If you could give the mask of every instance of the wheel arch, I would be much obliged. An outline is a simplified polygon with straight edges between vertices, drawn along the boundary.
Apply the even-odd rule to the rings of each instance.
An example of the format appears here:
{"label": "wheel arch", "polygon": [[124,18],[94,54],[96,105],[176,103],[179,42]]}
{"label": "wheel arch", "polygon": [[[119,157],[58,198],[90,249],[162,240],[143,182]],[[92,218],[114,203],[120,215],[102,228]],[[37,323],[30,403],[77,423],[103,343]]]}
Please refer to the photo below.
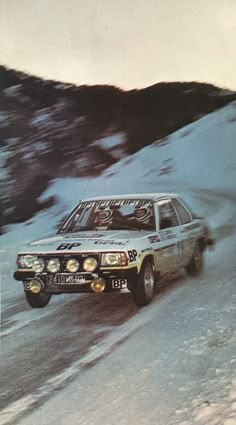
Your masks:
{"label": "wheel arch", "polygon": [[197,243],[198,243],[200,248],[203,253],[206,247],[205,238],[203,237],[199,237],[196,242]]}
{"label": "wheel arch", "polygon": [[143,269],[143,268],[147,262],[150,262],[152,265],[153,266],[153,270],[155,278],[155,282],[157,282],[158,281],[160,277],[160,273],[159,271],[155,269],[155,264],[154,255],[152,254],[147,254],[143,259],[139,272],[139,276]]}
{"label": "wheel arch", "polygon": [[154,263],[153,256],[148,254],[143,260],[141,266],[137,279],[136,285],[132,288],[131,292],[136,305],[139,307],[143,307],[150,303],[153,298],[155,291],[155,276],[153,264]]}
{"label": "wheel arch", "polygon": [[146,263],[149,262],[154,266],[154,256],[151,254],[147,254],[143,259],[141,264],[140,271],[139,271],[140,273]]}

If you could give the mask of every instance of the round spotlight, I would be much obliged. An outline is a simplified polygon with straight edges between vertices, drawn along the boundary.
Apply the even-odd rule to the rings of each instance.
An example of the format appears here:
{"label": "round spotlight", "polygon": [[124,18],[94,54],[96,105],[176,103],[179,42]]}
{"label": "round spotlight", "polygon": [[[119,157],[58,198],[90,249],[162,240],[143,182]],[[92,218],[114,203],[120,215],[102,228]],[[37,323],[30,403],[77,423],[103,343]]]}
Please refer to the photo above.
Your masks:
{"label": "round spotlight", "polygon": [[37,272],[35,273],[39,273],[43,272],[44,268],[45,268],[45,264],[43,260],[40,258],[36,259],[38,260],[33,261],[32,267],[33,271]]}
{"label": "round spotlight", "polygon": [[47,270],[51,273],[57,273],[60,269],[60,260],[57,258],[53,258],[49,260],[47,264]]}
{"label": "round spotlight", "polygon": [[79,267],[79,263],[76,259],[72,258],[68,260],[66,264],[66,268],[69,272],[73,273],[76,273],[78,271]]}
{"label": "round spotlight", "polygon": [[38,280],[29,280],[31,281],[27,282],[27,286],[32,293],[37,294],[41,292],[42,288],[42,283]]}
{"label": "round spotlight", "polygon": [[85,259],[83,263],[83,268],[85,271],[92,272],[97,268],[98,263],[96,259],[92,257],[89,257]]}
{"label": "round spotlight", "polygon": [[106,284],[105,280],[101,278],[97,278],[93,280],[91,284],[91,287],[94,292],[103,292],[105,288]]}

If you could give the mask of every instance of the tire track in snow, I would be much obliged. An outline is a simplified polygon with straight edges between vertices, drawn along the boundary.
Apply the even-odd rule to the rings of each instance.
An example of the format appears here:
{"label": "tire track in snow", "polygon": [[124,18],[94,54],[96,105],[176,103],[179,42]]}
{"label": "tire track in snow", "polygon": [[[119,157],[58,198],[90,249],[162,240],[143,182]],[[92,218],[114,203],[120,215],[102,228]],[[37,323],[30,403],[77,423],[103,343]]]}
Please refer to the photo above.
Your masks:
{"label": "tire track in snow", "polygon": [[[94,346],[91,346],[88,352],[78,360],[74,362],[60,373],[50,378],[42,385],[33,394],[23,397],[12,403],[2,410],[0,415],[1,419],[1,425],[9,425],[14,423],[21,417],[53,395],[55,391],[60,389],[77,377],[83,370],[96,364],[97,362],[110,353],[127,339],[150,321],[154,319],[156,315],[157,303],[158,301],[158,306],[164,303],[170,303],[176,295],[175,292],[165,292],[161,294],[161,299],[159,298],[146,308],[141,309],[132,317],[115,329],[106,337],[100,342]],[[178,287],[178,291],[182,292],[184,297],[185,285]]]}

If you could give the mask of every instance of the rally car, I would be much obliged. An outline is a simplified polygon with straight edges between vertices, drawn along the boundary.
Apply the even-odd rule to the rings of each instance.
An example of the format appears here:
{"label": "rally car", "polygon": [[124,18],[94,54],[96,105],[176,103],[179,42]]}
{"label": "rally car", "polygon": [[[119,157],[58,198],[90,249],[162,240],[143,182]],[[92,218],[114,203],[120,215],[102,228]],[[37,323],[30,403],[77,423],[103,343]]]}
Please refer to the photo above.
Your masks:
{"label": "rally car", "polygon": [[183,267],[192,275],[200,273],[203,266],[203,254],[206,247],[214,243],[204,219],[195,215],[186,205],[180,197],[174,194],[157,193],[149,194],[121,195],[95,198],[81,201],[63,223],[55,235],[32,242],[18,254],[17,261],[18,268],[14,275],[15,279],[23,282],[26,298],[30,306],[34,308],[42,308],[48,304],[52,295],[64,293],[72,293],[121,291],[125,289],[130,291],[137,306],[147,305],[153,299],[156,282],[165,274],[173,272]]}

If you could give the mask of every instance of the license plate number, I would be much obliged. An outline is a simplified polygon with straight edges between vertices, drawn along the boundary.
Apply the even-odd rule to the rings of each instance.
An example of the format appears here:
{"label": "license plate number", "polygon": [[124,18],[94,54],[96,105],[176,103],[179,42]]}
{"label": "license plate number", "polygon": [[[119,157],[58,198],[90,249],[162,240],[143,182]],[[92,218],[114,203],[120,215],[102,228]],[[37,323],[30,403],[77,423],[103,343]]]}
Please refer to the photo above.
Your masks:
{"label": "license plate number", "polygon": [[59,274],[55,275],[48,275],[47,278],[48,283],[57,284],[82,284],[86,283],[86,279],[85,275],[77,274]]}

